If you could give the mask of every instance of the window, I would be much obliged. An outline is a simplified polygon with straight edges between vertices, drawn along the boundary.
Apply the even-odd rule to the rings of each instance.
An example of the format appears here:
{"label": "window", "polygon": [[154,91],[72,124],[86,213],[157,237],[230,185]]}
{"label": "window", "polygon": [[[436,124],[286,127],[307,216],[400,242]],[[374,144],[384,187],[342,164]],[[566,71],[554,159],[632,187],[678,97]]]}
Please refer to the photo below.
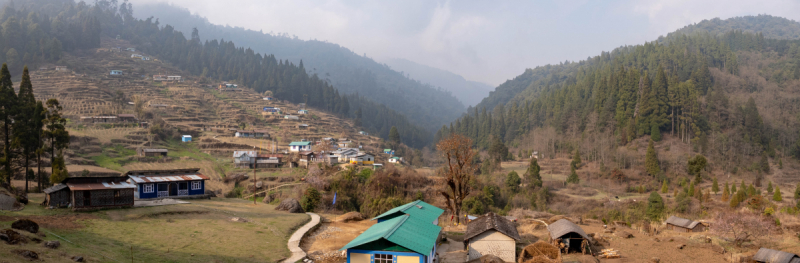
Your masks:
{"label": "window", "polygon": [[154,189],[153,184],[144,184],[144,191],[142,192],[147,193],[153,193],[154,191]]}
{"label": "window", "polygon": [[191,184],[191,189],[193,190],[197,190],[201,189],[201,182],[199,181],[192,181]]}
{"label": "window", "polygon": [[393,255],[383,254],[374,254],[374,263],[392,263],[393,261]]}

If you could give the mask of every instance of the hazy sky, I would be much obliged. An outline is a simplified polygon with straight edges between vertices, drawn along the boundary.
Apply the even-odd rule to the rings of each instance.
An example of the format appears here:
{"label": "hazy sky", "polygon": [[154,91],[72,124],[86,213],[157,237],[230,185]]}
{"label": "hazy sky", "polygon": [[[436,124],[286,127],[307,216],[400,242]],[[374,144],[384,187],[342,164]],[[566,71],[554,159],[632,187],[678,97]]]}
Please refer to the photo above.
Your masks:
{"label": "hazy sky", "polygon": [[359,54],[364,54],[379,61],[383,58],[396,57],[451,71],[471,80],[484,82],[495,86],[522,73],[524,69],[567,60],[581,60],[623,45],[634,45],[649,41],[689,24],[716,17],[724,19],[734,16],[768,14],[800,21],[800,0],[730,0],[718,1],[696,0],[674,0],[566,1],[562,0],[542,1],[452,1],[418,0],[385,1],[297,0],[274,1],[258,0],[133,0],[135,13],[137,3],[168,2],[188,9],[192,12],[208,18],[211,23],[242,27],[265,32],[288,33],[303,39],[325,40],[348,48]]}

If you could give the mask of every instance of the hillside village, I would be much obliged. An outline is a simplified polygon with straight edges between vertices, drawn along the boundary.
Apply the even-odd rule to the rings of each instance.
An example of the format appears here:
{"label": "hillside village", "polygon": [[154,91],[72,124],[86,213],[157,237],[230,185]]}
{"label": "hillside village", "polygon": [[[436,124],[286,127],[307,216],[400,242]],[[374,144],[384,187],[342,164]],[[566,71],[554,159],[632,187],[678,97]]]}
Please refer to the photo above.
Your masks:
{"label": "hillside village", "polygon": [[[638,72],[634,62],[598,82],[600,92],[619,86],[645,97],[651,89],[692,112],[670,125],[625,118],[628,113],[639,116],[639,103],[628,105],[626,101],[594,105],[597,96],[564,95],[554,88],[535,90],[555,66],[570,72],[602,67],[582,61],[531,70],[497,88],[474,109],[434,133],[417,127],[415,116],[406,116],[356,95],[344,95],[309,68],[282,60],[254,74],[241,67],[273,63],[276,57],[229,44],[240,60],[206,62],[206,68],[193,67],[197,57],[183,58],[221,42],[200,42],[196,29],[188,39],[170,26],[132,18],[129,4],[101,1],[105,9],[56,0],[32,0],[69,6],[59,17],[88,40],[65,41],[63,54],[57,37],[41,41],[54,52],[23,60],[34,65],[18,74],[17,61],[5,63],[0,71],[0,131],[3,149],[0,167],[0,262],[152,262],[457,263],[665,262],[800,263],[800,161],[800,143],[789,140],[795,112],[770,116],[770,110],[797,108],[787,103],[800,94],[800,74],[775,82],[776,77],[764,76],[778,64],[800,58],[800,42],[776,42],[758,34],[729,31],[724,39],[701,34],[683,38],[675,44],[648,43],[639,49],[668,50],[682,44],[684,52],[669,52],[692,70],[665,69],[658,63],[654,73]],[[242,76],[264,74],[285,77],[293,70],[301,71],[286,82],[267,84]],[[626,54],[604,55],[588,59],[597,63],[619,63]],[[113,27],[85,17],[88,9],[119,23]],[[581,117],[578,112],[568,96],[591,102]],[[239,73],[238,79],[217,79],[234,73],[209,72],[209,65]],[[727,46],[729,39],[755,43],[751,49]],[[757,92],[769,92],[779,103],[767,106]],[[577,90],[589,81],[573,84],[571,76],[561,90]],[[721,92],[754,83],[763,90]],[[33,13],[22,23],[35,30],[38,17]],[[699,53],[714,48],[710,66]],[[27,11],[5,7],[3,14]],[[0,52],[0,58],[9,59],[15,52]],[[5,22],[0,37],[11,31]],[[648,50],[646,56],[661,56]],[[487,114],[486,105],[496,106]]]}

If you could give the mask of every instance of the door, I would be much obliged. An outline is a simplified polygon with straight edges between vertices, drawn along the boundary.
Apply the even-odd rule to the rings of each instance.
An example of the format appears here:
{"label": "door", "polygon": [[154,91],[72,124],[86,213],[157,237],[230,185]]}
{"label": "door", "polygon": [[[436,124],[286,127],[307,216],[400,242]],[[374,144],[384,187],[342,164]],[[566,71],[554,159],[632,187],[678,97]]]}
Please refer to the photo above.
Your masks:
{"label": "door", "polygon": [[169,196],[174,196],[178,195],[178,188],[176,183],[170,183],[169,186]]}
{"label": "door", "polygon": [[87,207],[90,206],[91,206],[91,192],[89,191],[83,191],[83,206]]}

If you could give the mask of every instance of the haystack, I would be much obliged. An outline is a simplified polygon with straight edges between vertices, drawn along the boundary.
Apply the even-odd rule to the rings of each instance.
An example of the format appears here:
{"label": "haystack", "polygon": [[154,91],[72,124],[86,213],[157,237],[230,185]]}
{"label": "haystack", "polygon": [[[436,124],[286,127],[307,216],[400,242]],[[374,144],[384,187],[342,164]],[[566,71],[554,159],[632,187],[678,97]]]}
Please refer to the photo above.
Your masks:
{"label": "haystack", "polygon": [[500,258],[494,255],[485,255],[478,258],[467,262],[470,263],[504,263],[504,261]]}
{"label": "haystack", "polygon": [[[552,245],[543,241],[539,241],[535,243],[527,246],[522,250],[518,259],[518,263],[535,263],[542,262],[546,263],[553,262],[559,262],[561,258],[561,254],[559,249]],[[544,260],[551,260],[549,261],[542,261]]]}
{"label": "haystack", "polygon": [[304,213],[304,211],[300,204],[297,200],[292,198],[289,198],[282,201],[281,202],[274,210],[285,211],[292,213]]}
{"label": "haystack", "polygon": [[349,212],[343,215],[338,217],[338,221],[341,222],[352,222],[350,221],[356,222],[364,220],[364,216],[361,213],[357,212],[353,211],[355,212]]}

